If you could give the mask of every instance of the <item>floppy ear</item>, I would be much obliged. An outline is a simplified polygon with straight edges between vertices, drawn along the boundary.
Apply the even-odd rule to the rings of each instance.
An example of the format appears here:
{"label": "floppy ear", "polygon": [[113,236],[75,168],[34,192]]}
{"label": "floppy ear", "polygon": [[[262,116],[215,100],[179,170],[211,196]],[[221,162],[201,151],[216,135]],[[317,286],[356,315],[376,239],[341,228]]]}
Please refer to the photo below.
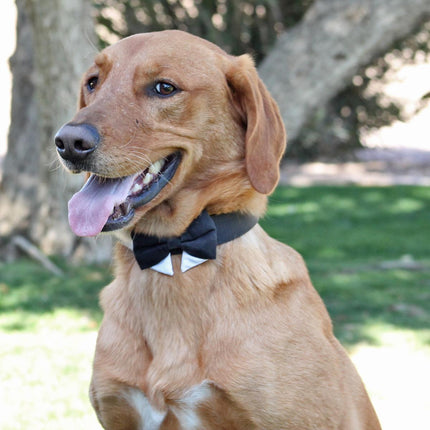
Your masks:
{"label": "floppy ear", "polygon": [[226,72],[227,80],[232,91],[233,102],[240,111],[246,127],[245,143],[246,165],[247,173],[253,187],[262,194],[270,194],[276,186],[279,180],[279,163],[286,146],[286,133],[278,107],[259,77],[251,57],[247,54],[234,58],[232,67]]}

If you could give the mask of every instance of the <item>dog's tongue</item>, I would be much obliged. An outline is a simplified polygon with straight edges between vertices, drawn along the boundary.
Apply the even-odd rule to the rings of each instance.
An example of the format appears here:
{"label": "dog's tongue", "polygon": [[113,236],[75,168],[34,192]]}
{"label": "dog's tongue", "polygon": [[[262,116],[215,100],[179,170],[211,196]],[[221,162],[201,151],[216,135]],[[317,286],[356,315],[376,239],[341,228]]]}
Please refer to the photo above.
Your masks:
{"label": "dog's tongue", "polygon": [[134,176],[130,176],[116,179],[102,178],[92,175],[80,191],[75,194],[70,200],[68,205],[69,215],[69,223],[74,233],[79,236],[95,236],[101,232],[115,206],[124,202],[129,192],[134,180]]}

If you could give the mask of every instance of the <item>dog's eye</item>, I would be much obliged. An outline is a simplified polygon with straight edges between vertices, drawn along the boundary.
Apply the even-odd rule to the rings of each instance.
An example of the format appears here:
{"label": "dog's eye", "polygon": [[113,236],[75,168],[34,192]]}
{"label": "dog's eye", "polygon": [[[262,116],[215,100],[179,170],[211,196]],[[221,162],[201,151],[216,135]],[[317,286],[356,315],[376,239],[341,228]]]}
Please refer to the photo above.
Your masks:
{"label": "dog's eye", "polygon": [[98,83],[98,77],[96,76],[89,78],[86,84],[86,86],[89,92],[90,92],[94,91]]}
{"label": "dog's eye", "polygon": [[177,90],[177,88],[173,85],[169,83],[165,82],[158,82],[155,86],[155,91],[158,95],[163,96],[169,96],[174,94]]}

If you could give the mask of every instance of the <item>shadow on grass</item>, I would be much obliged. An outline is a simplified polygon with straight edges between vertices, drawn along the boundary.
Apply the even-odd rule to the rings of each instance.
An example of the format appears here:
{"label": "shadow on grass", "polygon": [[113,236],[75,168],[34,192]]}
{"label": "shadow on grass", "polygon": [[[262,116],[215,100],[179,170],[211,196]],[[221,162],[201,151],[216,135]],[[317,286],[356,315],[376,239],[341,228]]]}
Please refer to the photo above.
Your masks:
{"label": "shadow on grass", "polygon": [[416,331],[425,343],[430,343],[430,257],[428,241],[429,234],[430,188],[418,187],[365,188],[357,187],[320,187],[300,188],[280,187],[271,198],[267,217],[261,222],[268,233],[298,250],[307,262],[314,285],[324,300],[333,319],[336,334],[344,344],[351,345],[361,341],[377,343],[378,328],[389,326]]}

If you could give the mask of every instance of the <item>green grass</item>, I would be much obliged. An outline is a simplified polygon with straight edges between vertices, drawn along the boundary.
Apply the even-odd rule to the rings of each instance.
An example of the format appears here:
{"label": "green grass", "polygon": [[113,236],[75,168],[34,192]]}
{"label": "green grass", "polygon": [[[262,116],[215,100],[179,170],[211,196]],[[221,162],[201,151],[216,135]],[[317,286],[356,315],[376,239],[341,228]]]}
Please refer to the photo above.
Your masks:
{"label": "green grass", "polygon": [[337,187],[321,187],[299,188],[280,187],[271,198],[268,213],[262,224],[268,233],[298,250],[306,260],[314,285],[323,298],[333,319],[336,334],[347,347],[362,341],[377,343],[379,331],[390,325],[401,329],[413,329],[424,343],[430,344],[430,253],[429,248],[430,226],[430,189],[422,187],[405,187],[383,188]]}
{"label": "green grass", "polygon": [[[390,342],[404,342],[429,357],[430,337],[430,256],[429,250],[430,188],[412,187],[374,188],[346,187],[314,187],[306,188],[280,187],[271,198],[268,214],[261,224],[271,235],[297,249],[305,258],[314,284],[326,303],[334,322],[335,333],[351,352],[365,345],[380,350]],[[87,398],[96,331],[101,319],[98,303],[99,290],[111,279],[109,266],[89,266],[71,267],[63,261],[56,261],[66,273],[64,277],[53,276],[33,262],[22,260],[11,264],[0,264],[0,360],[1,372],[0,405],[0,428],[5,430],[88,429],[100,429]]]}
{"label": "green grass", "polygon": [[0,358],[1,374],[0,397],[0,429],[5,430],[50,430],[101,429],[89,404],[87,392],[91,373],[91,364],[97,328],[101,320],[101,312],[98,306],[98,296],[101,286],[109,282],[110,272],[109,267],[71,267],[62,262],[65,277],[55,277],[32,261],[22,260],[11,264],[0,264]]}
{"label": "green grass", "polygon": [[35,263],[26,260],[22,260],[12,264],[0,265],[0,329],[7,331],[36,331],[40,325],[48,321],[53,323],[62,316],[68,315],[67,319],[79,322],[79,330],[94,329],[101,317],[101,312],[98,306],[98,296],[101,286],[108,283],[111,278],[110,269],[106,267],[88,266],[75,267],[67,265],[65,261],[60,262],[65,273],[63,277],[54,276]]}

